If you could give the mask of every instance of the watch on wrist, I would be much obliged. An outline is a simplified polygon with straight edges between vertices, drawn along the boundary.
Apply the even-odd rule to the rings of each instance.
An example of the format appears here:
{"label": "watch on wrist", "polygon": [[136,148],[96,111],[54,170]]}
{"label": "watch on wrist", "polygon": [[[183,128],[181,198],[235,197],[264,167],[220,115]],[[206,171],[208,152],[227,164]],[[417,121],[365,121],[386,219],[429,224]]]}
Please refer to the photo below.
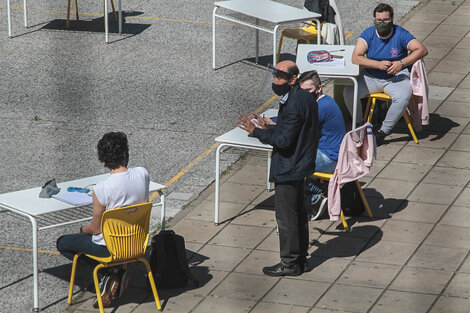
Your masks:
{"label": "watch on wrist", "polygon": [[83,234],[83,227],[85,226],[81,226],[80,229],[80,234]]}
{"label": "watch on wrist", "polygon": [[403,60],[400,60],[401,66],[402,64],[402,69],[406,68],[405,67],[405,65],[403,61]]}

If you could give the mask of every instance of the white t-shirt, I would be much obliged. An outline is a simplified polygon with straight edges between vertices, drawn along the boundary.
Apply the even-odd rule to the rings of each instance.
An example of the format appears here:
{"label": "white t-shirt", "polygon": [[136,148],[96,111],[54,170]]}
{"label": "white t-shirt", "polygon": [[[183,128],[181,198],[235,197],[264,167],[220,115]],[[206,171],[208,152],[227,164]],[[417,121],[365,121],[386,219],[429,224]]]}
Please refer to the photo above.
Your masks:
{"label": "white t-shirt", "polygon": [[[98,201],[108,210],[114,208],[126,206],[140,203],[147,202],[149,197],[149,186],[150,180],[149,175],[146,169],[142,167],[136,167],[130,168],[125,172],[111,174],[110,177],[94,186],[93,191],[96,196]],[[106,245],[104,240],[102,234],[92,235],[92,242],[101,245]]]}

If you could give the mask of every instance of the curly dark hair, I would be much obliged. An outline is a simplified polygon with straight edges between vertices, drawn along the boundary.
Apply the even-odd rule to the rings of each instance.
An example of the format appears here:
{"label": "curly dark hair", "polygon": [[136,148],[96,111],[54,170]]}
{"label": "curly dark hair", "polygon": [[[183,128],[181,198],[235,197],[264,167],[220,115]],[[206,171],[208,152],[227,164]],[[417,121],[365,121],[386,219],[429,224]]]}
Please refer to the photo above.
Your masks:
{"label": "curly dark hair", "polygon": [[111,170],[119,168],[120,165],[127,167],[129,156],[128,142],[127,137],[124,133],[120,132],[109,132],[104,135],[99,141],[97,145],[98,157],[100,162],[104,163],[104,166]]}
{"label": "curly dark hair", "polygon": [[389,12],[389,15],[392,20],[393,20],[394,15],[394,11],[392,7],[388,4],[384,3],[379,3],[374,10],[373,13],[374,19],[376,16],[377,11],[378,13]]}

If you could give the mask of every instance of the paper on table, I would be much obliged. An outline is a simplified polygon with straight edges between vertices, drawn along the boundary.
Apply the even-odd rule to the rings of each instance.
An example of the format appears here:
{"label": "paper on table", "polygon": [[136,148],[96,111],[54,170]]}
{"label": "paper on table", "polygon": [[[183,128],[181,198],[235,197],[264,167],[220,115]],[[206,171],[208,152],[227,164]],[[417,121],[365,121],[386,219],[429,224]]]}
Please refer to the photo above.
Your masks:
{"label": "paper on table", "polygon": [[83,205],[92,204],[93,200],[92,196],[86,193],[64,191],[52,196],[54,198],[61,201],[74,205]]}
{"label": "paper on table", "polygon": [[326,62],[315,62],[311,64],[314,66],[345,66],[345,63],[344,58],[342,59],[334,59],[330,61]]}

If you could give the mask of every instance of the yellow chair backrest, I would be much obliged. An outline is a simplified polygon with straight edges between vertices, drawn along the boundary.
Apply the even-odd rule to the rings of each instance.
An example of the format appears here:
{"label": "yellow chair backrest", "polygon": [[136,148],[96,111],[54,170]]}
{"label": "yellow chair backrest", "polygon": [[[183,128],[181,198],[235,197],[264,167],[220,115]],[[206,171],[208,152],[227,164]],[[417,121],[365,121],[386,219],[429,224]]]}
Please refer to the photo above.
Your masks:
{"label": "yellow chair backrest", "polygon": [[149,234],[149,226],[152,203],[143,203],[124,207],[111,209],[104,212],[101,223],[101,230],[108,249],[111,255],[111,262],[122,260],[126,260],[138,257],[144,254],[147,246]]}

